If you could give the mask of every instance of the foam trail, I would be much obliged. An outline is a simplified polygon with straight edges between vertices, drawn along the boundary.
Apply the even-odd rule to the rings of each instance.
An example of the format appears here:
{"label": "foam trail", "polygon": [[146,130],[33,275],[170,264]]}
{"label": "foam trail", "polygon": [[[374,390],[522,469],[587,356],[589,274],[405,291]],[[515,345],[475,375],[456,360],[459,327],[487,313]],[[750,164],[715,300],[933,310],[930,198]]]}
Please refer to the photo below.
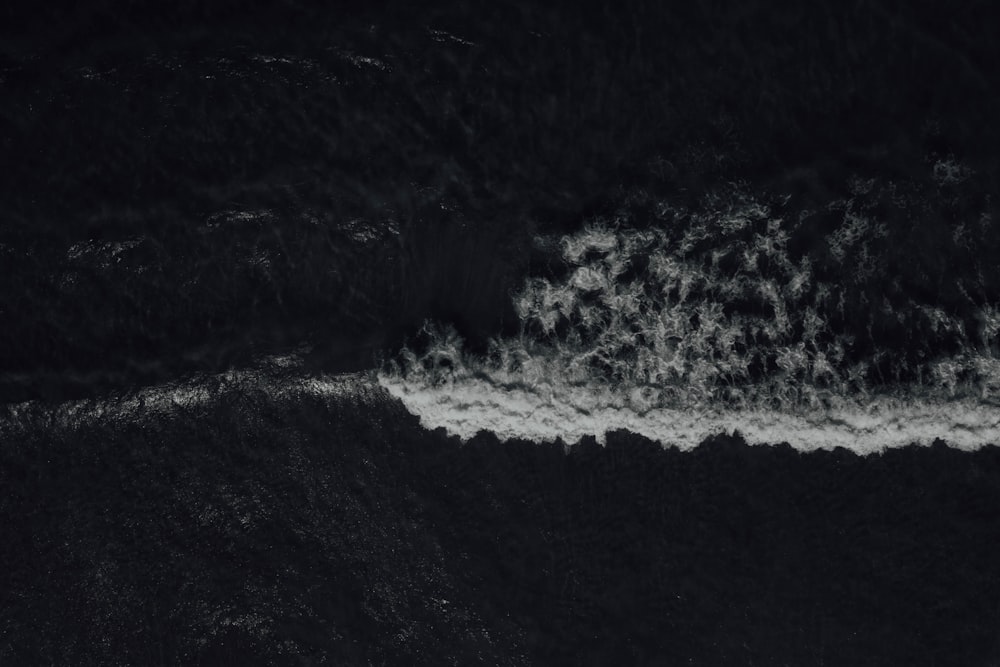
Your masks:
{"label": "foam trail", "polygon": [[693,410],[656,408],[643,413],[615,403],[615,397],[585,390],[559,397],[545,397],[527,389],[501,388],[476,378],[438,387],[414,385],[383,375],[380,379],[390,394],[401,400],[426,428],[442,428],[466,441],[483,429],[503,438],[574,443],[591,434],[603,443],[607,431],[623,429],[683,450],[693,449],[711,435],[739,433],[749,445],[786,443],[801,451],[843,447],[861,455],[914,444],[929,445],[941,437],[951,446],[968,451],[1000,442],[1000,408],[967,400],[949,402],[903,401],[886,398],[874,400],[866,406],[797,413],[763,409],[747,410]]}
{"label": "foam trail", "polygon": [[[419,353],[408,349],[379,374],[379,381],[430,429],[439,427],[466,440],[483,429],[503,437],[572,443],[589,434],[602,441],[608,431],[624,429],[688,450],[714,434],[738,432],[750,443],[787,443],[803,451],[844,447],[863,454],[939,439],[966,450],[1000,442],[1000,308],[991,300],[990,260],[975,252],[997,236],[988,214],[955,229],[938,229],[940,217],[929,217],[930,230],[884,222],[886,193],[870,182],[852,185],[856,197],[831,203],[820,218],[763,203],[738,186],[707,198],[696,211],[659,201],[644,201],[639,208],[656,213],[640,225],[627,207],[612,220],[597,220],[578,233],[559,239],[540,239],[540,247],[561,247],[561,272],[528,279],[513,301],[521,320],[520,336],[495,340],[487,357],[469,355],[454,330],[430,323],[425,329],[427,344]],[[969,272],[953,276],[959,300],[931,299],[926,269],[902,276],[898,267],[931,265],[921,257],[893,256],[918,232],[937,242],[921,250]],[[908,216],[935,204],[920,200],[898,215]],[[905,202],[896,183],[887,185],[892,201]]]}

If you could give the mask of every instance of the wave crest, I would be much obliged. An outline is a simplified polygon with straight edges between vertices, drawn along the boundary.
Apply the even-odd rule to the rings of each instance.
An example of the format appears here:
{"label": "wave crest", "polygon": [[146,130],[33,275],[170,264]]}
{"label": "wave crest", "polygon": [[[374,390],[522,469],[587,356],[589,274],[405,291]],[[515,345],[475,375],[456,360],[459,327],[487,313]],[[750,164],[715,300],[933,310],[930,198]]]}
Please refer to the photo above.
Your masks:
{"label": "wave crest", "polygon": [[[827,232],[817,234],[809,217],[788,218],[736,187],[724,197],[709,198],[698,212],[658,202],[656,225],[635,226],[627,215],[596,221],[559,242],[563,270],[559,276],[531,277],[513,300],[521,324],[519,336],[493,340],[485,358],[468,354],[457,334],[447,327],[427,325],[429,346],[421,353],[408,350],[380,375],[382,383],[428,421],[468,438],[482,427],[508,436],[569,439],[623,427],[672,443],[712,434],[690,422],[744,430],[746,422],[785,424],[781,429],[757,429],[759,437],[848,446],[867,436],[877,448],[946,435],[954,426],[938,406],[963,406],[962,429],[973,439],[996,438],[995,423],[984,416],[1000,392],[1000,361],[993,352],[1000,321],[995,304],[970,304],[975,312],[954,314],[938,304],[909,295],[891,300],[869,292],[872,276],[882,271],[890,230],[854,200],[829,205],[840,221]],[[877,341],[871,328],[880,316],[918,330],[925,352]],[[858,320],[858,303],[869,308],[870,320]],[[841,435],[822,437],[823,428]],[[971,333],[967,321],[980,323]]]}

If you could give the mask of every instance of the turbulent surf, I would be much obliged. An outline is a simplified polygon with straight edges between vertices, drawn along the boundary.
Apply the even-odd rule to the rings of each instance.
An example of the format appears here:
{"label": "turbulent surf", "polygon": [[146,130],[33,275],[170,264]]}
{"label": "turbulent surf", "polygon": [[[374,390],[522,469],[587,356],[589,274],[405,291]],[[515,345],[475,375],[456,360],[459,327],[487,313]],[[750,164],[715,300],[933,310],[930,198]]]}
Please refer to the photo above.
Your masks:
{"label": "turbulent surf", "polygon": [[[504,437],[570,442],[624,428],[667,444],[689,449],[713,434],[738,432],[751,443],[788,443],[801,450],[842,446],[863,453],[939,439],[965,449],[1000,442],[1000,360],[998,354],[1000,311],[988,296],[989,260],[977,251],[997,236],[988,209],[955,211],[957,190],[967,173],[955,162],[929,164],[939,188],[934,192],[908,190],[905,183],[852,179],[848,196],[816,209],[798,209],[790,196],[756,195],[741,183],[718,189],[691,207],[631,191],[615,215],[596,218],[580,231],[558,238],[537,237],[536,246],[553,250],[548,274],[531,276],[513,297],[519,320],[519,335],[492,339],[487,355],[470,354],[453,328],[428,322],[423,341],[383,368],[379,380],[430,428],[440,427],[467,440],[483,429]],[[934,239],[934,261],[907,255],[909,247]]]}

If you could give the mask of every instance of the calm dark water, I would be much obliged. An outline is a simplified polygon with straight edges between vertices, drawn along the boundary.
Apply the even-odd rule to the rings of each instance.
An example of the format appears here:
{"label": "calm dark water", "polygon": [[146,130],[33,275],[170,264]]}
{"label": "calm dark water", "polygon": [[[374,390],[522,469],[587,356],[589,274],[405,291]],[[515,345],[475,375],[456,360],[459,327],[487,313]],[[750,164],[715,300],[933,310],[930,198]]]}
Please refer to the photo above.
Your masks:
{"label": "calm dark water", "polygon": [[[928,2],[604,4],[373,4],[351,11],[297,3],[107,3],[65,9],[24,4],[0,9],[0,613],[0,662],[7,664],[994,664],[1000,657],[1000,460],[991,439],[1000,373],[1000,257],[996,47],[985,2],[942,10]],[[717,409],[807,410],[819,440],[786,430],[774,437],[794,446],[750,447],[739,437],[717,436],[686,453],[621,430],[635,414],[692,403]],[[853,418],[848,449],[834,449],[838,405],[869,412],[888,396],[894,432],[932,413],[913,439],[929,446],[858,455],[908,443]],[[532,403],[538,396],[567,409],[549,418]],[[681,435],[633,427],[665,445]]]}

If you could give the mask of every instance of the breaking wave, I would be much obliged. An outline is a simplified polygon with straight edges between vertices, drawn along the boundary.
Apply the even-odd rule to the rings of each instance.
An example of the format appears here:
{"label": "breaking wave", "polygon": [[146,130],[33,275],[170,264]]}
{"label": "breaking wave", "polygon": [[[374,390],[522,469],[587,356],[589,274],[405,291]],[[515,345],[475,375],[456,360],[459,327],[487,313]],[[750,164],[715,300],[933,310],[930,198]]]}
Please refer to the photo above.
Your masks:
{"label": "breaking wave", "polygon": [[520,321],[520,335],[491,340],[488,355],[472,355],[452,328],[428,322],[420,349],[406,349],[380,372],[379,381],[430,428],[440,427],[466,440],[484,429],[506,438],[574,442],[589,434],[602,441],[607,432],[625,428],[667,445],[691,448],[712,434],[738,432],[750,443],[786,443],[803,450],[841,446],[863,453],[939,439],[965,449],[1000,442],[1000,314],[984,249],[997,242],[988,205],[971,213],[967,197],[956,215],[955,179],[938,163],[932,167],[939,188],[930,194],[898,184],[853,179],[849,196],[813,210],[793,210],[788,197],[755,197],[742,185],[728,186],[689,208],[632,192],[616,215],[594,220],[580,232],[560,238],[537,238],[540,247],[557,248],[549,275],[530,277],[513,299]]}

